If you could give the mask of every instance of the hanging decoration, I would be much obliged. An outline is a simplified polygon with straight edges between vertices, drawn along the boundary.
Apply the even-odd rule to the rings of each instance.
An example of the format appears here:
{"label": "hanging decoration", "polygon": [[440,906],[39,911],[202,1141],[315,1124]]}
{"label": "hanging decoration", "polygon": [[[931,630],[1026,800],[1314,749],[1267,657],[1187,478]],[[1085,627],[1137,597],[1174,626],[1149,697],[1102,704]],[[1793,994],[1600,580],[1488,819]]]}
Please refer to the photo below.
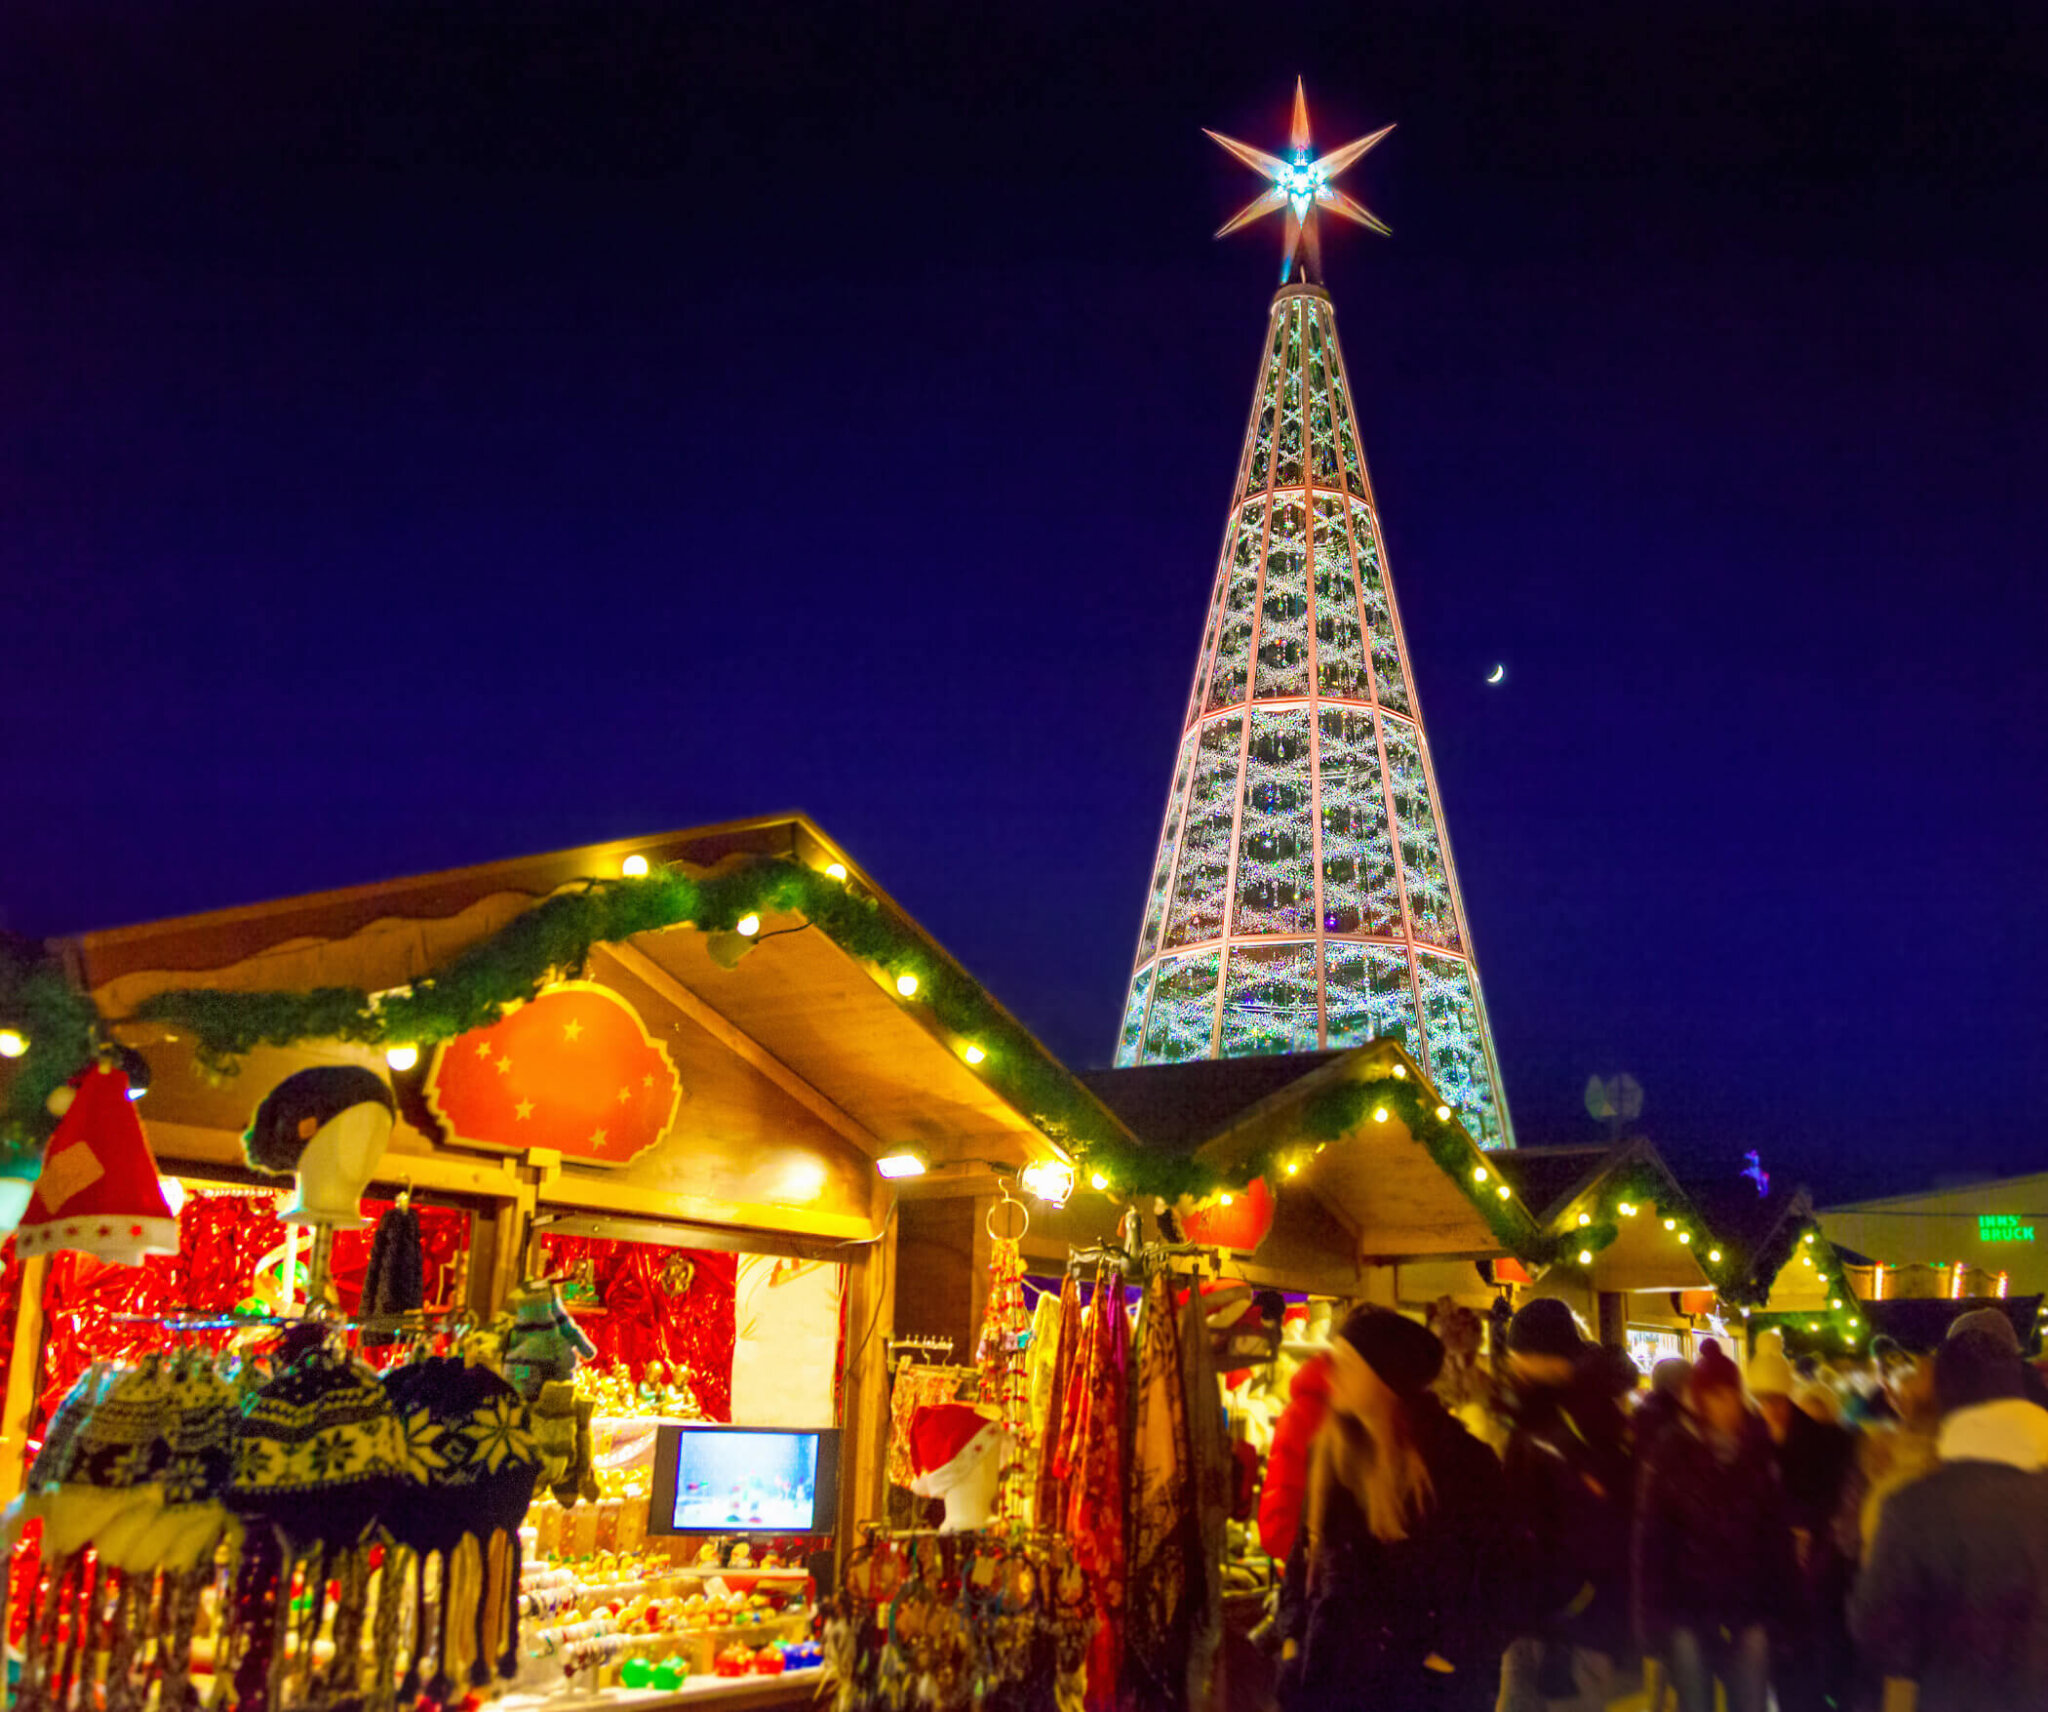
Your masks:
{"label": "hanging decoration", "polygon": [[1256,1251],[1270,1232],[1274,1218],[1274,1200],[1263,1177],[1255,1178],[1240,1191],[1222,1191],[1211,1201],[1183,1213],[1180,1222],[1187,1241],[1248,1255]]}
{"label": "hanging decoration", "polygon": [[672,1127],[683,1096],[682,1083],[666,1047],[649,1035],[641,1018],[622,996],[602,984],[570,980],[549,988],[487,1027],[472,1030],[438,1046],[425,1083],[426,1101],[455,1143],[509,1151],[549,1148],[583,1164],[625,1166],[657,1143]]}
{"label": "hanging decoration", "polygon": [[[569,1304],[580,1328],[598,1350],[595,1365],[607,1370],[620,1364],[638,1374],[657,1362],[687,1383],[708,1420],[732,1421],[732,1352],[736,1342],[737,1254],[705,1250],[674,1250],[609,1239],[543,1235],[539,1263],[552,1277],[588,1277],[588,1312],[572,1299]],[[688,1292],[675,1294],[664,1285],[664,1273],[679,1257],[692,1268]]]}

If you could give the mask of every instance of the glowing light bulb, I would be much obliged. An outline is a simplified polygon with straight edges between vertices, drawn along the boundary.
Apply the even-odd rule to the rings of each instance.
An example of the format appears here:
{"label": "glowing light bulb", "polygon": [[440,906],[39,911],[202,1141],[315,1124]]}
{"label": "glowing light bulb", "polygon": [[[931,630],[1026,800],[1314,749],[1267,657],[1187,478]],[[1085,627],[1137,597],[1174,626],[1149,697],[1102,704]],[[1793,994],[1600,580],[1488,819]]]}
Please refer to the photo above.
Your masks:
{"label": "glowing light bulb", "polygon": [[404,1044],[388,1048],[385,1055],[388,1066],[394,1071],[405,1072],[414,1068],[418,1061],[419,1054],[416,1045]]}
{"label": "glowing light bulb", "polygon": [[1722,1251],[1717,1248],[1710,1250],[1709,1256],[1709,1260],[1713,1262],[1720,1262],[1722,1258]]}
{"label": "glowing light bulb", "polygon": [[1620,1214],[1626,1217],[1634,1217],[1637,1209],[1631,1203],[1621,1202],[1617,1204]]}
{"label": "glowing light bulb", "polygon": [[1504,1201],[1508,1200],[1512,1194],[1509,1185],[1503,1184],[1498,1187],[1497,1193],[1499,1198]]}
{"label": "glowing light bulb", "polygon": [[758,914],[750,913],[741,917],[735,924],[734,931],[744,938],[752,938],[761,932],[761,919]]}
{"label": "glowing light bulb", "polygon": [[1855,1317],[1851,1317],[1848,1322],[1849,1328],[1856,1329],[1860,1328],[1860,1319]]}
{"label": "glowing light bulb", "polygon": [[1073,1166],[1061,1161],[1050,1160],[1035,1162],[1025,1167],[1020,1176],[1021,1185],[1030,1193],[1050,1206],[1061,1207],[1071,1195],[1076,1180]]}
{"label": "glowing light bulb", "polygon": [[1092,1188],[1099,1192],[1106,1191],[1109,1185],[1109,1180],[1105,1174],[1099,1172],[1091,1173],[1090,1181]]}
{"label": "glowing light bulb", "polygon": [[1692,1233],[1688,1231],[1679,1233],[1678,1240],[1683,1245],[1689,1245],[1692,1240]]}
{"label": "glowing light bulb", "polygon": [[1676,1229],[1676,1219],[1667,1217],[1664,1221],[1664,1228],[1668,1231],[1672,1231]]}
{"label": "glowing light bulb", "polygon": [[1810,1230],[1804,1234],[1803,1239],[1804,1243],[1810,1245],[1815,1242],[1815,1233]]}
{"label": "glowing light bulb", "polygon": [[0,1057],[15,1059],[22,1057],[30,1047],[28,1037],[18,1030],[9,1028],[0,1030]]}
{"label": "glowing light bulb", "polygon": [[1383,1123],[1388,1122],[1389,1116],[1388,1109],[1384,1107],[1374,1109],[1373,1116],[1374,1122]]}
{"label": "glowing light bulb", "polygon": [[1818,1322],[1810,1322],[1808,1328],[1810,1332],[1818,1332],[1821,1328]]}
{"label": "glowing light bulb", "polygon": [[1439,1121],[1448,1121],[1452,1114],[1449,1105],[1440,1104],[1436,1109],[1436,1115]]}
{"label": "glowing light bulb", "polygon": [[1219,1195],[1219,1204],[1226,1207],[1233,1205],[1233,1196],[1227,1192]]}
{"label": "glowing light bulb", "polygon": [[906,998],[914,997],[919,988],[919,980],[914,974],[905,973],[898,976],[895,981],[895,987],[900,996]]}
{"label": "glowing light bulb", "polygon": [[1472,1174],[1473,1182],[1483,1184],[1488,1180],[1490,1173],[1484,1165],[1474,1167]]}
{"label": "glowing light bulb", "polygon": [[827,865],[824,870],[825,874],[834,880],[843,881],[848,878],[848,870],[844,864],[836,861]]}
{"label": "glowing light bulb", "polygon": [[1593,1260],[1593,1256],[1590,1250],[1580,1250],[1578,1256],[1578,1263],[1582,1266],[1590,1266]]}
{"label": "glowing light bulb", "polygon": [[1289,1161],[1285,1167],[1285,1173],[1289,1176],[1294,1176],[1299,1174],[1301,1164],[1297,1161]]}
{"label": "glowing light bulb", "polygon": [[1407,1074],[1405,1066],[1398,1064],[1393,1066],[1392,1073],[1396,1079],[1405,1079]]}
{"label": "glowing light bulb", "polygon": [[1582,1212],[1578,1216],[1577,1223],[1582,1228],[1590,1225],[1592,1221],[1592,1217],[1590,1213]]}
{"label": "glowing light bulb", "polygon": [[925,1158],[915,1150],[903,1149],[876,1159],[876,1168],[879,1174],[888,1179],[902,1179],[925,1174],[928,1168]]}
{"label": "glowing light bulb", "polygon": [[1842,1306],[1842,1302],[1840,1298],[1832,1298],[1830,1304],[1831,1310],[1840,1310]]}
{"label": "glowing light bulb", "polygon": [[643,854],[636,853],[625,857],[621,864],[621,873],[627,877],[645,877],[649,872],[648,858]]}
{"label": "glowing light bulb", "polygon": [[986,1059],[986,1052],[976,1044],[968,1044],[963,1051],[963,1059],[970,1065],[978,1065]]}

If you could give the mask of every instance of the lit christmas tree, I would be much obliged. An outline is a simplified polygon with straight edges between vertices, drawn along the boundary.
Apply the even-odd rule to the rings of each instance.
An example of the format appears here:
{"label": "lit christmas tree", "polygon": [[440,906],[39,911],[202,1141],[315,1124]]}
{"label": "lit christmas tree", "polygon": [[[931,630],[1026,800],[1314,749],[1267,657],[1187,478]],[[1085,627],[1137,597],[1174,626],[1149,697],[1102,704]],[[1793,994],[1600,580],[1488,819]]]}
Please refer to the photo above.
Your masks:
{"label": "lit christmas tree", "polygon": [[1330,182],[1386,134],[1378,131],[1316,160],[1311,154],[1306,101],[1298,84],[1288,160],[1219,136],[1215,140],[1274,182],[1217,236],[1270,212],[1286,213],[1285,255],[1144,917],[1116,1058],[1119,1065],[1333,1048],[1391,1036],[1403,1042],[1482,1146],[1512,1145],[1512,1135],[1328,295],[1321,284],[1317,216],[1328,211],[1385,233],[1379,220]]}

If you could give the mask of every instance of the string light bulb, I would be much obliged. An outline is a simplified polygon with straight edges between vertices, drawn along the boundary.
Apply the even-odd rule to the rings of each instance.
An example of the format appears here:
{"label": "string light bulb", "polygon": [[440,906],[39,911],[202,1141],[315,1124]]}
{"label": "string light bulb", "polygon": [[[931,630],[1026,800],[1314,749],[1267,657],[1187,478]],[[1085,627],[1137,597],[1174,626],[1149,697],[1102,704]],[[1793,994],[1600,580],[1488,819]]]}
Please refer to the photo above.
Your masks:
{"label": "string light bulb", "polygon": [[1692,1233],[1689,1231],[1683,1231],[1678,1234],[1678,1239],[1681,1245],[1690,1245],[1692,1238]]}
{"label": "string light bulb", "polygon": [[1378,1123],[1384,1123],[1388,1121],[1389,1117],[1388,1109],[1384,1107],[1377,1107],[1373,1113],[1373,1120]]}
{"label": "string light bulb", "polygon": [[1591,1213],[1581,1212],[1578,1216],[1577,1222],[1580,1227],[1586,1227],[1590,1225],[1592,1221]]}
{"label": "string light bulb", "polygon": [[1719,1263],[1722,1259],[1722,1251],[1717,1248],[1710,1250],[1708,1258],[1712,1262]]}
{"label": "string light bulb", "polygon": [[916,975],[907,972],[897,976],[894,984],[899,995],[905,998],[913,997],[919,989],[919,981]]}
{"label": "string light bulb", "polygon": [[416,1046],[409,1044],[403,1044],[389,1047],[385,1053],[386,1064],[393,1070],[401,1073],[412,1070],[418,1062],[419,1053]]}
{"label": "string light bulb", "polygon": [[1634,1217],[1637,1210],[1633,1204],[1624,1201],[1617,1204],[1617,1209],[1623,1217]]}
{"label": "string light bulb", "polygon": [[1109,1180],[1106,1175],[1100,1172],[1091,1173],[1090,1183],[1093,1189],[1099,1192],[1106,1191],[1109,1186]]}
{"label": "string light bulb", "polygon": [[1299,1160],[1289,1160],[1285,1166],[1285,1173],[1289,1176],[1297,1176],[1301,1168]]}
{"label": "string light bulb", "polygon": [[1227,1192],[1219,1194],[1219,1204],[1226,1207],[1233,1205],[1233,1196]]}
{"label": "string light bulb", "polygon": [[1448,1121],[1451,1116],[1451,1107],[1440,1103],[1436,1109],[1436,1115],[1439,1121]]}
{"label": "string light bulb", "polygon": [[760,915],[753,913],[748,913],[740,918],[735,924],[734,931],[746,938],[752,938],[760,933],[762,925]]}
{"label": "string light bulb", "polygon": [[986,1053],[980,1046],[970,1043],[964,1048],[963,1057],[966,1063],[970,1065],[978,1065],[986,1059]]}
{"label": "string light bulb", "polygon": [[1506,1184],[1501,1184],[1497,1190],[1498,1197],[1503,1201],[1509,1200],[1511,1194],[1511,1188]]}
{"label": "string light bulb", "polygon": [[1593,1261],[1593,1253],[1589,1250],[1580,1250],[1578,1256],[1578,1263],[1583,1267],[1590,1266]]}
{"label": "string light bulb", "polygon": [[1395,1079],[1405,1079],[1407,1075],[1406,1067],[1397,1063],[1392,1068],[1392,1073]]}
{"label": "string light bulb", "polygon": [[635,853],[624,858],[621,864],[621,873],[626,877],[632,878],[645,877],[649,872],[648,858],[643,854]]}
{"label": "string light bulb", "polygon": [[844,864],[836,861],[826,865],[824,872],[828,877],[838,881],[845,881],[848,876],[848,870]]}
{"label": "string light bulb", "polygon": [[1666,1218],[1664,1221],[1664,1228],[1668,1231],[1674,1231],[1676,1228],[1676,1222],[1675,1218]]}
{"label": "string light bulb", "polygon": [[0,1029],[0,1058],[17,1059],[25,1055],[29,1047],[29,1038],[22,1032],[14,1028]]}
{"label": "string light bulb", "polygon": [[1484,1165],[1474,1166],[1472,1174],[1473,1181],[1478,1184],[1483,1184],[1488,1180],[1490,1173]]}

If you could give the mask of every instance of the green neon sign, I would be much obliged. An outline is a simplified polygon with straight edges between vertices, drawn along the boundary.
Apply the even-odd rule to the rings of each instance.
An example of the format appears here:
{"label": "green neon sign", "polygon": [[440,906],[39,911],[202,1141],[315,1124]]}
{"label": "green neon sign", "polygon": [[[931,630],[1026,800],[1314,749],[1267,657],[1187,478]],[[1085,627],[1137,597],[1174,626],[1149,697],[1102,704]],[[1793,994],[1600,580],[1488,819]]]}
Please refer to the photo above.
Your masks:
{"label": "green neon sign", "polygon": [[1985,1243],[2033,1243],[2035,1239],[2035,1227],[2030,1223],[2023,1223],[2021,1216],[2009,1214],[1979,1214],[1979,1240]]}

